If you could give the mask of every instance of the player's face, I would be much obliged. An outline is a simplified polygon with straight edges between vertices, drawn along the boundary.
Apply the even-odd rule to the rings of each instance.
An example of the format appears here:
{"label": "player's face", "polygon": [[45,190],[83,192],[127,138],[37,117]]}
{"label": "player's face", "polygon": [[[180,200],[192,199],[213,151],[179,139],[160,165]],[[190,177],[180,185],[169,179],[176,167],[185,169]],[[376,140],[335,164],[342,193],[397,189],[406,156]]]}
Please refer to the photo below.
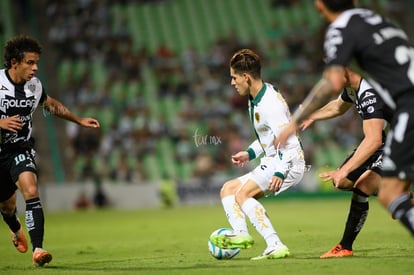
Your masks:
{"label": "player's face", "polygon": [[245,96],[249,94],[248,77],[244,74],[236,74],[232,68],[230,70],[231,80],[231,84],[236,90],[240,95]]}
{"label": "player's face", "polygon": [[20,63],[16,62],[12,63],[12,67],[14,70],[14,77],[13,81],[17,83],[21,83],[30,80],[35,74],[38,69],[39,54],[35,53],[29,53],[24,53],[24,57]]}

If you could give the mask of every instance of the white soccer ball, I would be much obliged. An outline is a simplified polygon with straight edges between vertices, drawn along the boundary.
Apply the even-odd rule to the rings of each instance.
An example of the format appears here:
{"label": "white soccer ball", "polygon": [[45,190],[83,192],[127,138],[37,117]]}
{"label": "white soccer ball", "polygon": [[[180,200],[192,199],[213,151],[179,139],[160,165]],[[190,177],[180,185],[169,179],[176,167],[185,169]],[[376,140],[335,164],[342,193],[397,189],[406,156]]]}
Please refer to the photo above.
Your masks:
{"label": "white soccer ball", "polygon": [[[211,255],[215,258],[219,260],[226,259],[231,259],[235,257],[239,254],[240,250],[239,248],[222,249],[213,244],[209,238],[208,243],[208,248]],[[216,230],[210,235],[210,239],[213,236],[217,235],[228,234],[232,234],[233,232],[231,229],[227,228],[221,228]]]}

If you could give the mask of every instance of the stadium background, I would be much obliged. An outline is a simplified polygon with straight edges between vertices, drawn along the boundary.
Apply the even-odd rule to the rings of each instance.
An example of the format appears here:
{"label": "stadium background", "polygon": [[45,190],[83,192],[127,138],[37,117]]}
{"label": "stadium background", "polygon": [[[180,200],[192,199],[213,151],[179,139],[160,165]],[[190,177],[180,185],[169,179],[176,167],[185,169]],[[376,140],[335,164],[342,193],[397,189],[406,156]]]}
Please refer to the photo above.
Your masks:
{"label": "stadium background", "polygon": [[[176,186],[181,203],[214,202],[218,199],[218,188],[224,181],[251,169],[251,165],[242,170],[233,168],[228,158],[232,153],[244,148],[253,140],[246,110],[246,99],[238,96],[231,87],[227,63],[234,50],[244,47],[251,47],[260,53],[264,62],[263,78],[279,87],[294,111],[320,75],[322,65],[321,40],[325,25],[315,10],[311,0],[135,0],[74,0],[50,1],[44,0],[4,0],[0,2],[3,17],[0,21],[0,40],[3,44],[10,37],[19,33],[26,33],[38,38],[44,48],[38,76],[42,79],[48,93],[62,101],[76,114],[98,118],[102,126],[100,131],[84,129],[55,118],[40,110],[36,113],[34,134],[38,150],[39,181],[46,198],[59,198],[61,208],[74,207],[75,201],[82,194],[92,201],[98,189],[105,192],[113,206],[119,206],[131,196],[131,200],[140,203],[132,206],[149,206],[177,201],[171,188]],[[316,124],[312,129],[302,133],[306,159],[312,168],[301,184],[289,193],[306,194],[334,193],[330,186],[320,184],[315,175],[322,169],[335,168],[362,138],[359,118],[352,112],[348,112],[344,117]],[[372,8],[396,21],[413,37],[414,1],[361,0],[358,5]],[[60,206],[47,199],[46,207]],[[158,197],[160,189],[165,196]]]}

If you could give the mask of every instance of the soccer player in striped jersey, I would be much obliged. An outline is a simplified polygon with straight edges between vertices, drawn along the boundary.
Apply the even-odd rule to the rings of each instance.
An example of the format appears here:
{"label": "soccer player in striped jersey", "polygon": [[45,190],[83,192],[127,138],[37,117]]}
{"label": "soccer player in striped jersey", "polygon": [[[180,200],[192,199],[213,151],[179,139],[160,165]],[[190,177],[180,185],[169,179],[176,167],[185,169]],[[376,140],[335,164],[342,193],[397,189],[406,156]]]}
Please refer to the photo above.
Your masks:
{"label": "soccer player in striped jersey", "polygon": [[275,140],[274,144],[284,144],[289,136],[294,134],[301,122],[329,101],[332,96],[337,95],[342,91],[346,81],[346,69],[354,59],[361,69],[364,76],[383,99],[385,103],[393,109],[393,116],[385,145],[382,172],[383,177],[380,183],[378,197],[382,205],[414,235],[414,205],[410,196],[410,191],[414,176],[414,151],[413,147],[414,135],[414,74],[414,48],[403,30],[379,14],[367,9],[355,8],[354,0],[315,0],[315,6],[322,16],[330,23],[325,35],[324,49],[326,58],[326,66],[321,79],[313,88],[299,110],[293,116],[293,120]]}
{"label": "soccer player in striped jersey", "polygon": [[16,193],[17,187],[21,192],[26,203],[25,222],[31,241],[33,255],[32,259],[35,266],[42,266],[52,260],[52,255],[47,251],[43,249],[44,225],[44,215],[40,199],[37,180],[37,170],[35,162],[35,154],[33,138],[31,137],[32,129],[32,116],[39,104],[52,114],[85,127],[98,128],[100,123],[94,118],[80,118],[69,111],[62,103],[46,94],[41,82],[35,75],[38,69],[38,64],[41,52],[41,47],[37,40],[27,36],[21,35],[11,39],[6,43],[4,56],[5,60],[5,69],[0,70],[0,176],[2,180],[0,186],[0,212],[4,220],[9,227],[13,243],[17,250],[22,253],[26,252],[28,247],[23,228],[17,216],[16,199]]}
{"label": "soccer player in striped jersey", "polygon": [[231,84],[241,96],[249,96],[248,114],[252,123],[256,139],[245,151],[238,152],[231,156],[231,160],[234,165],[242,167],[249,161],[263,155],[258,166],[250,172],[240,177],[228,181],[223,185],[220,194],[226,216],[234,231],[234,235],[219,235],[211,240],[217,246],[223,248],[235,247],[242,248],[250,248],[254,242],[248,231],[246,217],[247,217],[266,242],[267,246],[262,255],[252,258],[252,260],[283,258],[290,254],[288,249],[278,236],[268,216],[264,207],[258,200],[264,196],[271,194],[277,195],[300,182],[305,170],[305,164],[303,152],[298,136],[291,136],[283,149],[276,148],[272,145],[274,139],[289,121],[291,116],[287,105],[283,97],[275,87],[261,79],[261,61],[259,56],[250,49],[242,49],[234,54],[230,61],[230,68]]}
{"label": "soccer player in striped jersey", "polygon": [[386,130],[392,118],[392,111],[383,101],[369,83],[358,74],[347,68],[346,73],[347,82],[346,87],[337,99],[333,100],[317,111],[312,114],[309,119],[304,121],[301,126],[302,130],[307,129],[314,121],[330,119],[342,115],[354,106],[362,120],[362,125],[364,137],[358,147],[347,157],[342,165],[336,170],[323,173],[320,176],[325,180],[333,181],[335,187],[341,190],[349,190],[353,192],[347,220],[341,241],[330,250],[319,257],[322,258],[327,258],[353,256],[353,243],[364,225],[368,215],[369,206],[368,197],[377,191],[381,178],[381,170],[383,153],[383,149],[385,142]]}

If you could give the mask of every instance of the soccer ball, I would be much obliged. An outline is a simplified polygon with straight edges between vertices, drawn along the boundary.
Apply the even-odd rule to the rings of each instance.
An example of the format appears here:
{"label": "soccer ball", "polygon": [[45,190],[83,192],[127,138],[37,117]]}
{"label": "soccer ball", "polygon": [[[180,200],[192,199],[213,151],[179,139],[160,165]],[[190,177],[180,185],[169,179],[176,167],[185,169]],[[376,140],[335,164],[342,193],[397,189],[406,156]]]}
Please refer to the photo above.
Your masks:
{"label": "soccer ball", "polygon": [[[208,248],[211,255],[215,258],[219,260],[226,259],[231,259],[235,257],[239,254],[240,250],[239,248],[235,248],[223,249],[218,247],[212,243],[209,238],[208,243]],[[221,228],[216,230],[210,235],[210,238],[215,235],[230,234],[234,233],[231,229],[225,228]]]}

